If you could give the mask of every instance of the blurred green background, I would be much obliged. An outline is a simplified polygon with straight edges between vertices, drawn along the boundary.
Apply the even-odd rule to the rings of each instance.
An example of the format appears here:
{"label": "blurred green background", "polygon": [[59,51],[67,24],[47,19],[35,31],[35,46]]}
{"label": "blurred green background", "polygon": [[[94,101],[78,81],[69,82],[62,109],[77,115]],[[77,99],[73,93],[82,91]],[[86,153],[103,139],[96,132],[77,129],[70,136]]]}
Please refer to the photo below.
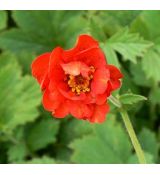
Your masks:
{"label": "blurred green background", "polygon": [[111,111],[107,118],[106,122],[102,124],[91,124],[85,121],[81,121],[69,116],[64,119],[56,119],[52,117],[50,113],[45,111],[41,105],[41,94],[40,89],[37,83],[31,76],[30,66],[33,59],[40,54],[51,51],[55,46],[60,46],[66,49],[73,47],[78,35],[84,33],[90,34],[98,40],[106,55],[108,63],[118,66],[124,74],[123,85],[120,91],[115,93],[115,95],[127,93],[131,91],[136,94],[146,96],[149,100],[133,104],[129,109],[129,114],[141,144],[144,150],[148,163],[160,163],[159,149],[160,147],[160,51],[160,11],[0,11],[0,163],[137,163],[137,159],[134,151],[124,127],[121,117],[116,109],[111,105]]}

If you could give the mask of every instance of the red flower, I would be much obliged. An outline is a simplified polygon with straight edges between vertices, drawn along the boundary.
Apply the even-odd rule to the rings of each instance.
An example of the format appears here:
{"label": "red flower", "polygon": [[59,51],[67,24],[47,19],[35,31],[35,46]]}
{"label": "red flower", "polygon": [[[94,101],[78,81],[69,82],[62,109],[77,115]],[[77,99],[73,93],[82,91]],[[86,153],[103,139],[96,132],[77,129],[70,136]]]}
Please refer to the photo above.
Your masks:
{"label": "red flower", "polygon": [[40,85],[43,92],[43,105],[46,110],[51,111],[54,116],[58,118],[64,118],[67,114],[71,114],[75,117],[79,119],[83,119],[88,120],[91,122],[103,122],[107,113],[109,112],[109,106],[107,103],[107,97],[109,97],[112,91],[118,89],[121,83],[119,79],[122,78],[122,74],[115,66],[107,64],[104,53],[99,47],[98,42],[88,35],[80,35],[77,42],[76,46],[72,49],[68,50],[64,50],[59,47],[55,48],[51,53],[46,53],[38,57],[33,61],[32,66],[32,75],[36,78]]}

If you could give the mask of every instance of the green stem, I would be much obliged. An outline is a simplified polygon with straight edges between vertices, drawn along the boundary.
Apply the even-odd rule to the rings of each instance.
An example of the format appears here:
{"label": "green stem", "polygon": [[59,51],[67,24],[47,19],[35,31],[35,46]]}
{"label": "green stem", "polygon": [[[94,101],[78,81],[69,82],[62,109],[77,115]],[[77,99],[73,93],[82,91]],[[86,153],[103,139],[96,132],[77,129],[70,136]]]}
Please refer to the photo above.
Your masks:
{"label": "green stem", "polygon": [[121,109],[120,112],[126,128],[129,135],[134,148],[138,158],[140,164],[146,164],[146,160],[142,149],[140,144],[138,140],[132,125],[127,112],[123,109]]}
{"label": "green stem", "polygon": [[127,131],[128,133],[134,148],[138,158],[140,164],[146,164],[146,161],[143,151],[139,142],[136,135],[130,120],[128,114],[124,108],[123,110],[123,107],[120,101],[116,98],[112,96],[110,96],[109,99],[112,103],[120,109],[120,112],[124,123]]}

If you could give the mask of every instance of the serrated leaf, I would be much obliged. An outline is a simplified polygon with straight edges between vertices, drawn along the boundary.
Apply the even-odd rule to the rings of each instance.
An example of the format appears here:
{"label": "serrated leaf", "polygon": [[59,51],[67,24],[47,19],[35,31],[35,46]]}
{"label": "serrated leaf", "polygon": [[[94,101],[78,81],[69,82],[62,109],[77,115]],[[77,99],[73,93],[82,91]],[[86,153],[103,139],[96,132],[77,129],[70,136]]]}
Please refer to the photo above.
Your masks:
{"label": "serrated leaf", "polygon": [[147,98],[143,96],[130,93],[126,94],[124,94],[119,97],[121,103],[127,105],[131,105],[139,102],[145,100],[147,100]]}
{"label": "serrated leaf", "polygon": [[97,27],[98,26],[100,26],[101,29],[100,30],[103,28],[104,33],[108,35],[107,36],[113,35],[115,32],[119,31],[123,27],[127,25],[131,25],[129,24],[134,20],[137,15],[139,15],[140,11],[118,10],[114,11],[106,10],[104,11],[96,11],[94,17],[93,15],[93,20],[96,16],[98,19]]}
{"label": "serrated leaf", "polygon": [[8,161],[11,163],[15,163],[22,162],[25,158],[25,157],[28,153],[28,151],[26,145],[23,143],[18,143],[20,144],[10,146],[10,147],[7,153],[8,155]]}
{"label": "serrated leaf", "polygon": [[[70,47],[70,45],[74,43],[78,35],[85,32],[87,27],[87,21],[82,17],[81,12],[77,11],[77,12],[68,11],[70,12],[62,11],[13,11],[12,14],[15,21],[19,28],[19,29],[15,28],[11,28],[13,29],[1,33],[0,38],[1,38],[0,43],[0,48],[5,49],[18,53],[23,50],[34,53],[42,53],[47,51],[51,51],[53,48],[57,46],[57,45],[62,46]],[[71,27],[68,26],[73,26]]]}
{"label": "serrated leaf", "polygon": [[150,130],[146,128],[143,128],[139,135],[138,136],[139,140],[143,150],[146,152],[151,153],[149,154],[153,155],[153,160],[156,161],[157,159],[159,145],[157,140],[156,137],[155,133]]}
{"label": "serrated leaf", "polygon": [[72,150],[68,148],[68,144],[74,140],[75,139],[82,138],[85,134],[85,136],[89,135],[93,133],[93,129],[91,124],[88,122],[81,120],[77,120],[74,119],[70,120],[66,120],[61,126],[60,134],[59,136],[59,140],[61,144],[62,145],[58,145],[55,149],[57,150],[56,153],[56,159],[57,159],[62,163],[69,163],[71,162],[70,158],[71,156]]}
{"label": "serrated leaf", "polygon": [[70,145],[70,146],[73,150],[72,161],[76,163],[126,163],[126,162],[128,158],[132,153],[131,145],[129,140],[128,137],[125,132],[119,124],[113,121],[112,122],[113,118],[100,125],[95,125],[93,126],[94,132],[92,135],[85,136],[85,135],[80,139],[75,139]]}
{"label": "serrated leaf", "polygon": [[11,132],[16,126],[25,124],[28,122],[34,121],[38,116],[37,106],[40,104],[40,91],[38,86],[35,82],[32,77],[28,76],[26,76],[22,77],[21,72],[21,70],[16,60],[16,57],[13,56],[8,54],[3,54],[0,58],[0,99],[3,99],[3,102],[0,103],[0,127],[2,131],[7,132]]}
{"label": "serrated leaf", "polygon": [[160,52],[159,52],[156,50],[152,49],[150,50],[145,54],[143,59],[142,60],[142,68],[144,71],[146,75],[146,76],[148,79],[151,78],[155,81],[158,82],[160,81],[160,71],[159,73],[160,67]]}
{"label": "serrated leaf", "polygon": [[7,12],[6,11],[2,11],[1,9],[0,14],[0,30],[5,29],[7,26]]}
{"label": "serrated leaf", "polygon": [[35,151],[46,147],[48,144],[55,143],[56,139],[56,135],[58,131],[59,127],[59,122],[51,118],[47,118],[33,124],[29,129],[27,135],[27,144],[31,150]]}
{"label": "serrated leaf", "polygon": [[38,157],[39,158],[34,158],[28,161],[22,163],[29,164],[55,164],[56,163],[54,159],[48,156],[44,156],[40,158]]}
{"label": "serrated leaf", "polygon": [[[25,133],[24,128],[23,126],[18,126],[20,127],[16,127],[13,132],[12,135],[8,136],[9,137],[7,140],[7,142],[9,138],[10,143],[8,146],[7,154],[8,160],[11,163],[19,163],[25,160],[26,156],[28,156],[30,154],[26,144],[25,142],[25,138],[24,133]],[[7,138],[7,135],[5,135],[6,136]]]}
{"label": "serrated leaf", "polygon": [[137,34],[133,33],[129,33],[128,29],[124,29],[126,30],[122,30],[114,35],[106,42],[106,47],[107,45],[107,44],[113,49],[122,55],[125,60],[128,60],[133,62],[134,63],[138,62],[136,60],[137,57],[142,57],[147,50],[148,48],[152,46],[152,43],[143,39]]}
{"label": "serrated leaf", "polygon": [[109,64],[115,65],[115,66],[120,68],[120,66],[118,58],[115,52],[114,51],[109,45],[105,44],[104,45],[102,42],[101,47],[104,52],[106,56],[107,62]]}

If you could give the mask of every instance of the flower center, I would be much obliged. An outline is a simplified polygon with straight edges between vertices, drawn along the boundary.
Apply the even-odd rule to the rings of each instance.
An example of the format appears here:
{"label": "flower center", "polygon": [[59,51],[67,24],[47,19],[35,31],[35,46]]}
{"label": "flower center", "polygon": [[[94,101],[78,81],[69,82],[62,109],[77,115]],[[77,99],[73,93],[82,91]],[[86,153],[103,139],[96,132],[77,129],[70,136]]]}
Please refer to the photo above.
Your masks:
{"label": "flower center", "polygon": [[90,92],[90,85],[91,81],[93,78],[93,74],[95,70],[96,69],[92,66],[91,65],[90,70],[88,78],[84,77],[81,75],[76,76],[70,75],[68,77],[68,85],[71,89],[72,92],[76,93],[76,95],[80,95],[81,92],[87,93],[85,92]]}

